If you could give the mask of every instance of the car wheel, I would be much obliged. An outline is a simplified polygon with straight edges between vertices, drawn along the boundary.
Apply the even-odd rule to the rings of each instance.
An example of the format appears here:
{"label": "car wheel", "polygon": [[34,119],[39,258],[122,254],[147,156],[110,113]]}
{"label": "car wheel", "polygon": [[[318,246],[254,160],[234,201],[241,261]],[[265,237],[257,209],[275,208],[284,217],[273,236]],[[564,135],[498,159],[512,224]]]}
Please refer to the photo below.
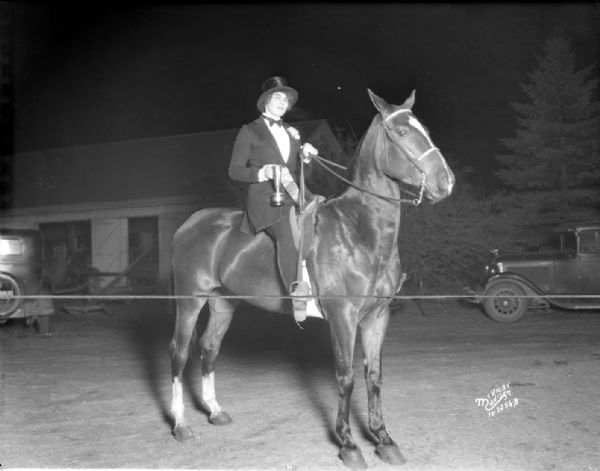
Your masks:
{"label": "car wheel", "polygon": [[518,321],[525,315],[528,305],[528,301],[525,297],[525,291],[518,283],[507,281],[502,281],[493,284],[486,289],[484,293],[483,306],[486,314],[492,319],[498,322],[505,323],[509,323]]}
{"label": "car wheel", "polygon": [[18,309],[22,303],[22,297],[21,299],[22,291],[20,285],[13,277],[7,274],[0,273],[0,317],[7,317]]}

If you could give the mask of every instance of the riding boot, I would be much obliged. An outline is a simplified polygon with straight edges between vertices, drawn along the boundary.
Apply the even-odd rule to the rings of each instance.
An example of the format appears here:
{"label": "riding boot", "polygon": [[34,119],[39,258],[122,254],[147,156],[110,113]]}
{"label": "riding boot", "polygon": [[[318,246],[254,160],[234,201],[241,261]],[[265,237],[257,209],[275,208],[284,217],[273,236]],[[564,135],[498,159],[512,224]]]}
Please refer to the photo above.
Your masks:
{"label": "riding boot", "polygon": [[283,247],[278,242],[277,247],[278,264],[282,279],[289,293],[292,297],[292,303],[294,315],[296,322],[303,322],[306,318],[307,296],[310,295],[310,287],[306,281],[300,280],[296,280],[297,272],[298,253],[292,241],[291,246]]}
{"label": "riding boot", "polygon": [[294,244],[288,218],[283,218],[278,221],[274,225],[267,229],[267,233],[276,241],[277,262],[281,278],[287,291],[292,297],[292,303],[295,320],[300,323],[306,319],[306,307],[308,299],[304,296],[310,295],[310,286],[304,281],[296,280],[298,259],[298,251]]}

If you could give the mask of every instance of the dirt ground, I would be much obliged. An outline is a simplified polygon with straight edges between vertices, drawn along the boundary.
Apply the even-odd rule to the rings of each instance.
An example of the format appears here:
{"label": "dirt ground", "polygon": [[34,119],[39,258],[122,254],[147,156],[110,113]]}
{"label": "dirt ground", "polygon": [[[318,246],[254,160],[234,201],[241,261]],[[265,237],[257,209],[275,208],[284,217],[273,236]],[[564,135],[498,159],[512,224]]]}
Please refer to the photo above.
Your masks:
{"label": "dirt ground", "polygon": [[[227,426],[211,426],[198,404],[199,362],[190,363],[185,400],[188,416],[200,440],[193,444],[181,444],[172,438],[168,413],[171,390],[168,345],[174,319],[161,300],[107,304],[108,313],[69,314],[59,310],[51,337],[39,337],[22,323],[10,322],[0,328],[0,465],[5,468],[111,468],[343,470],[333,432],[337,403],[328,326],[323,320],[309,319],[301,331],[290,318],[241,307],[224,343],[216,375],[217,398],[235,422]],[[600,312],[533,311],[518,324],[502,325],[485,318],[476,306],[464,306],[454,301],[407,303],[392,316],[384,351],[383,407],[387,426],[407,460],[402,470],[600,470]],[[362,373],[362,353],[357,347],[352,423],[353,432],[371,469],[385,470],[393,468],[379,461],[366,428],[366,395]],[[485,410],[482,400],[496,388],[505,393],[493,416]]]}

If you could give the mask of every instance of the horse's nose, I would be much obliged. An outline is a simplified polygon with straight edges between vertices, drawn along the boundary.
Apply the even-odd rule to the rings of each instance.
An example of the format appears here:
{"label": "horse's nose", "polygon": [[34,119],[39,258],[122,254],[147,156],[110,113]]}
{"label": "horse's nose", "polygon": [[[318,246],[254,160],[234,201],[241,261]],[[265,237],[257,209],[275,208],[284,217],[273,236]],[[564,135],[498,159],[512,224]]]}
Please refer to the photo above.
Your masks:
{"label": "horse's nose", "polygon": [[437,182],[437,189],[439,194],[442,195],[447,196],[451,194],[453,187],[455,183],[455,179],[454,175],[450,169],[445,169],[439,171]]}
{"label": "horse's nose", "polygon": [[453,189],[455,182],[455,177],[453,173],[450,169],[447,169],[447,172],[444,173],[440,179],[441,187],[440,189],[445,192],[446,195],[450,195]]}

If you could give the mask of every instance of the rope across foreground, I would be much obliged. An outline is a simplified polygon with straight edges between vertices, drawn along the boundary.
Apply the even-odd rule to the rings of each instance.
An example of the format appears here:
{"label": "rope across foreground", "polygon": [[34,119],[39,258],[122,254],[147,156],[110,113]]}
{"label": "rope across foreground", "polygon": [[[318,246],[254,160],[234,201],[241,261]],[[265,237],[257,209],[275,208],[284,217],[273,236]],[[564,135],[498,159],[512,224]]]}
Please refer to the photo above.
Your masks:
{"label": "rope across foreground", "polygon": [[[267,298],[292,299],[292,295],[217,295],[213,294],[183,295],[129,295],[125,294],[119,295],[99,295],[87,294],[85,295],[36,295],[0,296],[0,300],[7,300],[20,299],[24,300],[47,299],[60,300],[83,299],[115,300],[132,299],[140,300],[149,299],[165,300],[172,299],[218,298],[227,299],[244,299]],[[475,298],[480,299],[504,297],[496,295],[494,296],[471,294],[433,294],[431,295],[396,295],[392,296],[372,295],[307,295],[301,297],[311,299],[391,299],[410,300],[419,299],[423,300],[432,299],[471,299]],[[587,299],[600,301],[600,294],[595,295],[519,295],[509,296],[512,298],[536,299],[541,297],[549,299]]]}

